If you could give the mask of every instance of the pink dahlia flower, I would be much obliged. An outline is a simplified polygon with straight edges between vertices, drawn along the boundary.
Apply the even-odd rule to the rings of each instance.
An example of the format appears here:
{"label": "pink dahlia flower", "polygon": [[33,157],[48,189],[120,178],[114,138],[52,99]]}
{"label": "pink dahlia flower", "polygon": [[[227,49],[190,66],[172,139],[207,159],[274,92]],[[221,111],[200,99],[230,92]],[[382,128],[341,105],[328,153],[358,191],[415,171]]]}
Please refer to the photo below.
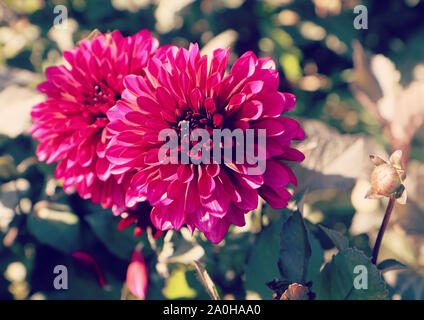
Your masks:
{"label": "pink dahlia flower", "polygon": [[[147,64],[145,77],[130,75],[124,79],[125,89],[119,102],[107,112],[109,120],[108,129],[113,137],[106,151],[106,156],[112,164],[111,173],[116,174],[132,174],[126,196],[126,204],[129,208],[139,202],[148,201],[152,207],[150,219],[158,230],[179,229],[185,224],[192,232],[197,227],[211,242],[218,243],[224,238],[230,225],[243,226],[245,222],[245,213],[257,208],[259,195],[275,208],[284,208],[292,196],[285,187],[291,183],[297,185],[296,177],[282,160],[301,161],[305,158],[302,153],[290,147],[291,140],[304,138],[304,132],[296,121],[280,115],[294,107],[296,98],[291,94],[278,92],[279,76],[274,63],[270,58],[259,59],[251,52],[246,53],[235,62],[228,75],[224,75],[228,64],[229,50],[219,49],[214,52],[208,64],[208,57],[200,55],[198,46],[192,44],[189,49],[170,47],[162,60],[153,57]],[[193,154],[194,141],[189,142],[189,149],[181,143],[177,146],[178,161],[166,161],[160,151],[165,143],[158,133],[171,128],[182,141],[187,137],[181,132],[184,121],[192,128],[204,129],[212,135],[208,141],[200,141],[210,149],[228,148],[229,144],[213,143],[214,129],[240,129],[243,133],[252,128],[257,139],[261,128],[266,130],[266,144],[254,143],[254,154],[259,152],[266,163],[266,170],[261,172],[256,165],[246,161],[253,154],[244,153],[242,161],[233,161],[226,156],[206,163],[183,163],[183,154]],[[232,139],[229,149],[236,148],[238,143]],[[203,148],[197,155],[201,157],[205,154]]]}
{"label": "pink dahlia flower", "polygon": [[115,214],[125,210],[124,195],[124,187],[129,176],[112,176],[109,162],[105,157],[105,148],[110,139],[107,135],[105,127],[109,121],[106,115],[107,111],[121,98],[124,77],[130,74],[144,75],[144,69],[152,55],[160,51],[158,40],[152,37],[148,30],[143,30],[133,36],[124,37],[117,31],[106,34],[100,34],[90,39],[81,41],[77,47],[62,54],[70,66],[69,68],[63,65],[50,67],[46,70],[47,81],[38,85],[38,90],[48,96],[45,101],[33,107],[31,115],[34,123],[30,131],[40,142],[36,152],[39,160],[49,163],[60,161],[55,172],[57,178],[63,180],[64,191],[70,192],[75,186],[78,193],[85,199],[91,198],[94,203],[100,203],[105,208],[113,207]]}

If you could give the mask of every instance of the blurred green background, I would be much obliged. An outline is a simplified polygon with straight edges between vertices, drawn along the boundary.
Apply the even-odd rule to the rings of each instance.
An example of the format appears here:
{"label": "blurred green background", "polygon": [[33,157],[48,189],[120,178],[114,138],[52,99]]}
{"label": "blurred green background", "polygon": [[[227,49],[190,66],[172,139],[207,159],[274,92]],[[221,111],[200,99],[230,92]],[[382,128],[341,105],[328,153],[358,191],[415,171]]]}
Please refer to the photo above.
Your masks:
{"label": "blurred green background", "polygon": [[[155,242],[146,234],[135,240],[130,232],[116,231],[117,218],[75,194],[66,195],[54,177],[54,165],[39,164],[35,157],[35,143],[26,132],[30,125],[29,113],[32,106],[44,98],[34,90],[43,79],[45,67],[64,63],[60,52],[71,48],[96,29],[105,32],[117,29],[127,36],[147,27],[162,43],[188,47],[190,42],[198,42],[205,54],[218,47],[232,47],[230,63],[250,49],[260,56],[270,56],[276,61],[281,78],[280,89],[294,93],[297,98],[296,108],[290,113],[302,121],[309,137],[298,146],[307,156],[305,163],[295,168],[301,183],[296,198],[307,189],[303,211],[313,233],[313,243],[322,253],[315,262],[319,264],[329,260],[334,252],[330,241],[313,226],[320,223],[344,233],[354,245],[369,254],[382,218],[384,201],[362,199],[369,185],[368,178],[371,168],[366,157],[372,152],[385,156],[393,144],[386,133],[388,129],[352,91],[352,84],[367,92],[367,86],[360,82],[361,77],[377,80],[381,90],[379,99],[392,99],[397,107],[398,96],[416,102],[415,114],[408,115],[410,103],[401,104],[388,121],[406,114],[405,119],[416,119],[424,114],[424,104],[420,105],[421,90],[411,93],[406,89],[411,82],[421,86],[424,81],[424,2],[417,0],[360,1],[356,0],[198,0],[2,0],[0,7],[0,299],[108,299],[131,298],[124,285],[126,268],[135,245],[141,241],[150,272],[148,299],[209,298],[196,278],[192,258],[204,262],[222,297],[229,299],[272,298],[272,291],[263,284],[278,276],[277,261],[280,228],[286,212],[273,210],[265,204],[249,215],[246,227],[233,229],[222,244],[214,246],[197,233],[191,238],[186,231],[169,233]],[[424,299],[424,245],[424,149],[424,131],[420,123],[410,143],[407,189],[411,199],[408,205],[397,209],[384,239],[381,256],[396,258],[411,267],[406,271],[385,273],[392,299]],[[92,254],[104,271],[107,287],[102,289],[91,270],[75,262],[69,253],[82,250]],[[53,288],[53,267],[59,264],[67,265],[69,272],[69,290],[59,292]],[[353,27],[354,7],[361,4],[368,8],[368,29],[357,30]],[[53,28],[54,7],[60,4],[68,9],[67,28]],[[359,42],[368,54],[355,46]],[[368,63],[373,59],[381,65]]]}

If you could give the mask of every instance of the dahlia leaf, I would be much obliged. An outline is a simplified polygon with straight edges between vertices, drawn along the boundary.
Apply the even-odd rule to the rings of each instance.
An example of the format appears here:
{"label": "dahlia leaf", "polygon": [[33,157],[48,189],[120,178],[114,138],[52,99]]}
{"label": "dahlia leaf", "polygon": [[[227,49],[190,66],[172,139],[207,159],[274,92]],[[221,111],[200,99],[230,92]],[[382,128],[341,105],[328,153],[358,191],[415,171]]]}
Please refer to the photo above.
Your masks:
{"label": "dahlia leaf", "polygon": [[383,273],[387,271],[394,270],[404,269],[408,268],[406,265],[394,259],[386,259],[378,264],[377,267]]}
{"label": "dahlia leaf", "polygon": [[349,248],[349,240],[344,236],[340,233],[333,230],[325,227],[321,225],[319,225],[320,229],[327,235],[339,251],[340,250],[344,250],[348,248]]}
{"label": "dahlia leaf", "polygon": [[[121,296],[121,290],[122,284],[121,275],[117,275],[112,272],[110,268],[110,264],[102,264],[104,275],[107,280],[107,286],[103,288],[103,287],[99,285],[99,279],[91,272],[78,263],[69,255],[66,260],[62,260],[63,265],[67,266],[68,272],[68,282],[69,286],[68,290],[52,290],[46,293],[47,299],[58,300],[85,300],[89,299],[108,300],[119,300]],[[97,251],[96,254],[100,260],[104,261],[102,257],[103,253]],[[52,271],[55,263],[51,260]]]}
{"label": "dahlia leaf", "polygon": [[132,254],[132,250],[140,240],[133,236],[131,228],[120,231],[117,229],[119,218],[116,217],[103,211],[99,211],[90,214],[84,217],[94,232],[95,234],[111,253],[124,260],[128,261]]}
{"label": "dahlia leaf", "polygon": [[316,286],[314,287],[317,300],[373,300],[388,299],[388,291],[381,273],[371,261],[363,252],[353,248],[349,248],[341,251],[337,254],[333,256],[332,260],[326,264],[317,280]]}
{"label": "dahlia leaf", "polygon": [[[324,252],[319,241],[311,231],[308,236],[310,241],[311,247],[311,256],[308,264],[307,271],[306,282],[312,282],[312,285],[314,285],[316,280],[319,276],[321,267],[324,262]],[[312,287],[313,292],[314,287]]]}
{"label": "dahlia leaf", "polygon": [[311,256],[311,246],[309,241],[308,232],[305,226],[303,218],[300,211],[296,211],[283,225],[281,232],[278,266],[282,277],[293,282],[304,284],[306,279],[308,263]]}
{"label": "dahlia leaf", "polygon": [[82,245],[80,239],[80,224],[78,216],[72,213],[67,211],[67,207],[61,205],[48,204],[37,209],[36,205],[34,210],[35,214],[29,215],[27,219],[27,226],[30,233],[39,241],[64,253],[69,254],[74,251],[80,250]]}
{"label": "dahlia leaf", "polygon": [[263,299],[270,299],[272,294],[266,283],[278,277],[278,270],[277,261],[279,253],[280,233],[283,224],[287,219],[287,215],[282,215],[279,210],[280,219],[264,229],[258,236],[253,247],[247,264],[245,270],[246,280],[244,284],[246,290],[258,294]]}

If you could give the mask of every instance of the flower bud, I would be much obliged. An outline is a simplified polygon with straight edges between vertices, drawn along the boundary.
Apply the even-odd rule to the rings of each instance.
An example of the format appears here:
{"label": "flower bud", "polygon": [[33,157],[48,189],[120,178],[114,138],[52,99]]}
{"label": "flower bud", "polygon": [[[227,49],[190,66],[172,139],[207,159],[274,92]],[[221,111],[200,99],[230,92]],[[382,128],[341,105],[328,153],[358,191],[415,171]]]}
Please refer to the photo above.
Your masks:
{"label": "flower bud", "polygon": [[373,171],[371,175],[371,185],[373,189],[380,195],[386,196],[390,196],[395,193],[402,183],[402,182],[396,168],[389,164],[381,164],[383,165],[376,166]]}
{"label": "flower bud", "polygon": [[143,256],[141,252],[141,248],[139,245],[133,252],[131,260],[127,270],[126,281],[128,288],[133,295],[142,300],[146,299],[147,290],[148,292],[149,276],[149,271]]}
{"label": "flower bud", "polygon": [[389,197],[394,196],[399,203],[405,204],[406,200],[406,192],[403,184],[403,180],[405,177],[405,172],[401,165],[402,151],[397,149],[390,157],[390,162],[387,162],[378,156],[370,155],[370,159],[376,165],[371,175],[371,188],[367,193],[366,198],[371,198],[369,199],[384,197]]}
{"label": "flower bud", "polygon": [[292,283],[294,284],[289,285],[280,298],[280,300],[309,300],[309,288],[296,283]]}

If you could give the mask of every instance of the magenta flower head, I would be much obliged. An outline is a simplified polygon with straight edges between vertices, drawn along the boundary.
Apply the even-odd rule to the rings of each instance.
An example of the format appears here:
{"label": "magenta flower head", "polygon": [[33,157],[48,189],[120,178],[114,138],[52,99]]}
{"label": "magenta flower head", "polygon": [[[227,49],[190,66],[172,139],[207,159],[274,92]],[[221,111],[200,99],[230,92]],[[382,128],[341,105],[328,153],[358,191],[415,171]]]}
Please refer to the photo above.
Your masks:
{"label": "magenta flower head", "polygon": [[285,188],[291,183],[297,185],[296,177],[282,160],[301,161],[305,158],[302,153],[290,146],[292,140],[304,139],[304,132],[296,121],[280,115],[294,107],[296,98],[291,94],[278,92],[279,76],[274,63],[270,58],[258,58],[251,52],[246,53],[235,62],[228,75],[224,75],[228,64],[229,50],[216,49],[209,61],[206,55],[201,56],[197,44],[192,44],[189,49],[172,47],[168,49],[163,60],[153,57],[148,63],[145,76],[127,76],[124,81],[125,89],[119,102],[107,112],[110,122],[107,127],[113,137],[106,151],[106,156],[112,164],[112,174],[132,175],[126,195],[126,206],[131,207],[140,202],[148,201],[152,208],[150,216],[153,224],[159,230],[179,229],[185,224],[192,232],[197,227],[212,243],[219,243],[224,237],[230,225],[243,226],[245,222],[245,213],[257,208],[259,195],[275,208],[284,208],[292,196]]}
{"label": "magenta flower head", "polygon": [[39,159],[48,163],[59,162],[55,172],[57,178],[63,181],[64,190],[68,192],[75,186],[78,193],[85,199],[91,198],[94,203],[101,203],[104,208],[113,207],[115,214],[125,210],[123,186],[125,182],[122,176],[112,176],[109,162],[105,156],[105,148],[110,139],[107,135],[105,127],[109,121],[106,116],[107,111],[121,98],[124,77],[130,74],[144,75],[144,69],[150,57],[158,51],[159,42],[146,29],[133,36],[124,37],[117,31],[105,34],[99,34],[89,39],[81,41],[77,47],[63,54],[70,67],[62,65],[47,68],[46,73],[47,80],[38,86],[38,90],[48,96],[45,101],[33,107],[31,115],[34,123],[30,131],[40,143],[36,152]]}

